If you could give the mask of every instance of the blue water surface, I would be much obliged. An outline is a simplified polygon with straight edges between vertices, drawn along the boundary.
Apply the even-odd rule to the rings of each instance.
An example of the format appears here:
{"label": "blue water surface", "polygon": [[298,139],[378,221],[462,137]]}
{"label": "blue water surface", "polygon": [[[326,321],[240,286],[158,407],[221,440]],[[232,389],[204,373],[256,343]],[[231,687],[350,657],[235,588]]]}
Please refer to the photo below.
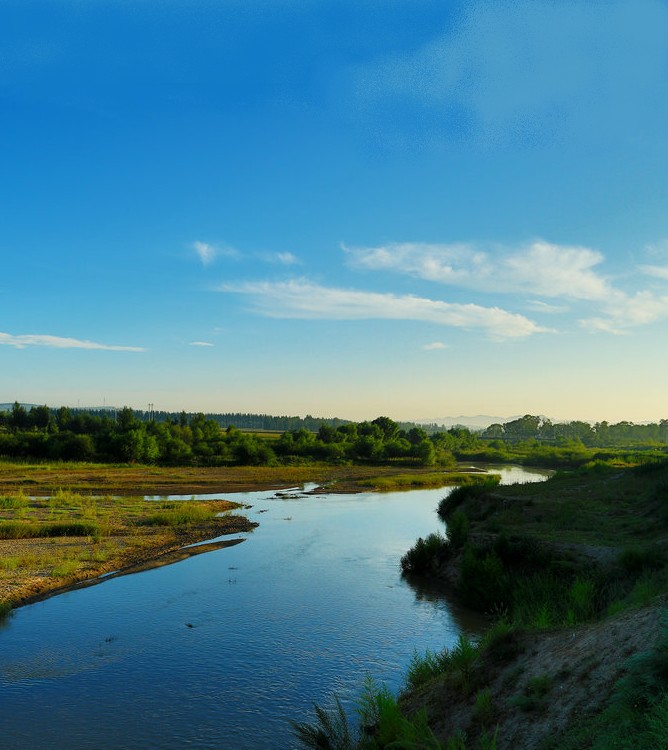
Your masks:
{"label": "blue water surface", "polygon": [[[143,573],[116,578],[17,610],[0,632],[0,723],[3,748],[101,749],[106,748],[293,748],[290,720],[311,720],[313,702],[328,703],[335,691],[351,713],[367,674],[397,690],[415,648],[437,650],[454,643],[461,632],[476,634],[482,626],[480,619],[453,606],[440,590],[408,583],[400,574],[399,559],[418,537],[443,528],[434,510],[448,489],[345,495],[259,492],[218,495],[252,505],[246,514],[261,525],[250,534],[236,535],[243,543]],[[515,469],[505,474],[510,482],[544,479],[543,473]]]}

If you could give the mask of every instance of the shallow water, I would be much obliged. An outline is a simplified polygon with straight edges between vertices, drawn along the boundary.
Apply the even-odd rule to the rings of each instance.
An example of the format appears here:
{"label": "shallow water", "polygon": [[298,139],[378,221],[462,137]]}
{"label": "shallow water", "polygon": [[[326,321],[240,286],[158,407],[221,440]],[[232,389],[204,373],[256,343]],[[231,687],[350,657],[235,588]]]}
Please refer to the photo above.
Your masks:
{"label": "shallow water", "polygon": [[[399,558],[416,540],[441,526],[434,510],[448,488],[383,494],[321,495],[264,492],[223,495],[254,506],[246,513],[261,525],[238,545],[200,555],[170,566],[110,580],[17,610],[0,633],[0,723],[3,748],[287,748],[293,746],[289,720],[311,719],[312,702],[327,703],[334,690],[350,709],[368,673],[397,690],[414,649],[437,649],[453,644],[461,632],[476,634],[482,626],[480,619],[455,607],[435,588],[413,586],[400,577]],[[544,479],[541,472],[520,469],[501,472],[512,482]]]}

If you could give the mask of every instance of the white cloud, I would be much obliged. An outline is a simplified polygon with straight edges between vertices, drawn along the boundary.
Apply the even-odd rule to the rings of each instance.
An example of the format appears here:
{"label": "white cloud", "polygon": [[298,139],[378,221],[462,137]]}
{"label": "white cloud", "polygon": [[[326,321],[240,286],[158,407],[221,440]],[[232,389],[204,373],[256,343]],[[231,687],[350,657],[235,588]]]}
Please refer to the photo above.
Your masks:
{"label": "white cloud", "polygon": [[189,343],[190,346],[203,347],[213,347],[214,345],[213,343],[202,341],[194,341]]}
{"label": "white cloud", "polygon": [[527,306],[531,309],[548,314],[554,314],[563,313],[568,311],[568,307],[555,305],[546,303],[540,300],[527,300]]}
{"label": "white cloud", "polygon": [[603,261],[601,252],[578,246],[564,246],[537,240],[520,248],[495,248],[491,251],[480,248],[472,244],[393,243],[377,247],[343,247],[351,266],[371,270],[387,270],[405,274],[426,280],[487,292],[537,294],[541,296],[588,300],[606,299],[613,292],[608,282],[592,269]]}
{"label": "white cloud", "polygon": [[194,241],[190,247],[196,253],[203,265],[210,265],[217,257],[222,256],[233,258],[238,258],[240,254],[235,248],[227,246],[216,246],[206,242],[198,241]]}
{"label": "white cloud", "polygon": [[[500,247],[485,249],[469,244],[392,243],[383,246],[354,248],[343,247],[350,266],[358,269],[394,272],[430,281],[487,293],[539,295],[546,298],[583,303],[593,308],[591,317],[582,318],[578,324],[590,330],[618,334],[634,327],[650,324],[668,317],[668,298],[646,290],[631,294],[619,288],[596,269],[604,260],[603,253],[586,247],[558,245],[540,239],[523,246],[514,248]],[[564,313],[568,307],[531,299],[528,304],[529,308],[544,313]],[[640,266],[644,272],[659,279],[668,279],[668,266]]]}
{"label": "white cloud", "polygon": [[668,296],[658,296],[649,291],[643,291],[631,296],[618,292],[601,307],[607,318],[597,317],[581,320],[580,324],[584,327],[595,331],[605,331],[618,334],[626,332],[631,328],[654,323],[664,319],[668,318]]}
{"label": "white cloud", "polygon": [[638,268],[645,274],[657,278],[664,280],[668,280],[668,266],[642,265]]}
{"label": "white cloud", "polygon": [[5,345],[12,346],[16,348],[24,348],[32,346],[45,347],[63,349],[75,349],[140,352],[145,351],[143,347],[108,345],[85,340],[42,334],[32,334],[16,335],[0,332],[0,345]]}
{"label": "white cloud", "polygon": [[290,252],[279,252],[276,256],[278,262],[284,265],[293,265],[299,263],[298,259],[295,255]]}
{"label": "white cloud", "polygon": [[513,288],[531,290],[542,296],[589,300],[604,300],[610,293],[611,289],[607,281],[595,273],[592,269],[603,261],[603,255],[599,252],[583,247],[560,246],[542,241],[535,241],[528,248],[510,254],[503,259],[501,265],[501,284],[505,280]]}
{"label": "white cloud", "polygon": [[431,342],[433,343],[424,344],[421,348],[426,351],[442,350],[448,348],[446,344],[442,342]]}
{"label": "white cloud", "polygon": [[594,333],[599,333],[601,332],[616,335],[624,335],[629,332],[616,325],[611,319],[595,318],[579,320],[580,326]]}
{"label": "white cloud", "polygon": [[199,241],[192,242],[192,250],[193,248],[204,265],[210,264],[215,258],[217,254],[216,248],[208,243]]}
{"label": "white cloud", "polygon": [[482,329],[493,339],[521,338],[546,331],[524,316],[512,313],[497,307],[485,307],[474,304],[456,304],[408,295],[402,296],[321,286],[304,279],[283,282],[245,282],[221,285],[220,291],[238,293],[250,297],[255,311],[268,317],[280,318],[349,320],[364,319],[413,320],[466,329]]}

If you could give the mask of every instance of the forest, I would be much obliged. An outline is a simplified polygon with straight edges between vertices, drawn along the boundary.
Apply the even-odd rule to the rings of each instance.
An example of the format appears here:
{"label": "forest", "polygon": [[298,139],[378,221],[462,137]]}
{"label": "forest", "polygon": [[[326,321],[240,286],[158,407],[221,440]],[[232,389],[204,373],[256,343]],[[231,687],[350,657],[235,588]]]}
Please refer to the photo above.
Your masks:
{"label": "forest", "polygon": [[[440,428],[398,423],[386,416],[358,423],[337,419],[324,420],[310,429],[303,424],[280,432],[245,431],[234,425],[221,425],[222,415],[152,412],[136,412],[127,407],[115,411],[74,409],[65,406],[55,409],[44,406],[26,407],[16,402],[10,409],[0,412],[0,456],[9,459],[33,459],[205,466],[289,464],[311,462],[344,463],[403,463],[407,465],[449,467],[462,460],[512,461],[553,465],[570,464],[609,458],[606,449],[661,450],[666,443],[668,420],[638,425],[629,422],[589,424],[581,421],[556,423],[542,417],[528,415],[502,424],[494,424],[479,433],[463,427]],[[268,423],[264,415],[257,415],[257,423]]]}

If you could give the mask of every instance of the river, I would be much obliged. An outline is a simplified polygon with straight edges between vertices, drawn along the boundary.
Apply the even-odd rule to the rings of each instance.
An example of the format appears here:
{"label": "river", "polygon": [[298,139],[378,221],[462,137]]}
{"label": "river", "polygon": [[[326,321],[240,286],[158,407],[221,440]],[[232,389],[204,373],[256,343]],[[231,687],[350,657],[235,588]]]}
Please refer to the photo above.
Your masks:
{"label": "river", "polygon": [[[74,591],[16,610],[0,631],[0,743],[4,749],[221,748],[232,750],[294,747],[289,720],[311,720],[313,702],[328,704],[335,691],[350,710],[368,673],[395,691],[400,685],[414,648],[438,650],[454,643],[460,633],[477,634],[483,625],[479,618],[453,606],[438,590],[407,583],[400,575],[399,558],[415,541],[442,526],[434,510],[449,488],[403,492],[317,495],[300,491],[217,494],[252,506],[246,514],[261,525],[250,534],[239,535],[243,543],[143,573],[111,579],[95,586]],[[547,473],[508,466],[497,470],[506,482],[543,480]]]}

